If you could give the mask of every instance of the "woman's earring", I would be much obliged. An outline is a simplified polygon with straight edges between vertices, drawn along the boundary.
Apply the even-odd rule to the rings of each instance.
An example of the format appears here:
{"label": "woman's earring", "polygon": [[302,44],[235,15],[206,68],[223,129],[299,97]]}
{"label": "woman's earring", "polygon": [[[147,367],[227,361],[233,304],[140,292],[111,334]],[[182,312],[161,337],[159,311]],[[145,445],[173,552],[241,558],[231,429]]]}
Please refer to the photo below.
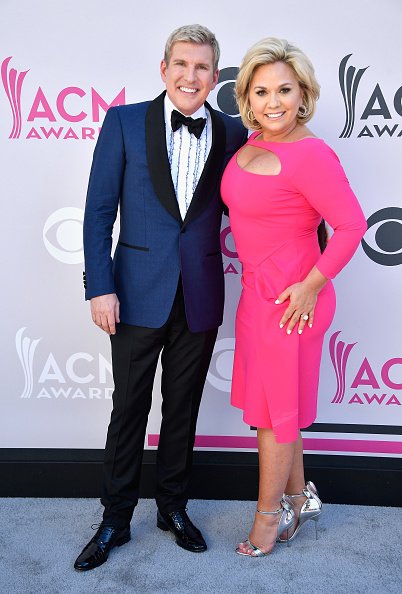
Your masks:
{"label": "woman's earring", "polygon": [[247,119],[251,122],[253,122],[255,119],[254,115],[251,109],[250,108],[247,112]]}
{"label": "woman's earring", "polygon": [[298,116],[301,118],[306,118],[306,117],[311,114],[308,111],[307,107],[303,104],[299,107],[298,112]]}

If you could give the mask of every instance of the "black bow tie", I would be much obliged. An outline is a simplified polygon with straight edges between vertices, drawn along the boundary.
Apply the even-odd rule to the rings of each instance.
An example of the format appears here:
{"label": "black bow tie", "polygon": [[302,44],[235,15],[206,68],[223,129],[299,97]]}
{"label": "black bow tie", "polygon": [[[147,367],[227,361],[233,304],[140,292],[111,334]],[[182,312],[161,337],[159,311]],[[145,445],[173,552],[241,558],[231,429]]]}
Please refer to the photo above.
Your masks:
{"label": "black bow tie", "polygon": [[189,117],[184,116],[184,115],[176,110],[173,110],[171,114],[171,126],[174,133],[177,130],[183,125],[187,126],[190,133],[194,134],[198,140],[200,138],[206,123],[206,119],[201,117],[196,119]]}

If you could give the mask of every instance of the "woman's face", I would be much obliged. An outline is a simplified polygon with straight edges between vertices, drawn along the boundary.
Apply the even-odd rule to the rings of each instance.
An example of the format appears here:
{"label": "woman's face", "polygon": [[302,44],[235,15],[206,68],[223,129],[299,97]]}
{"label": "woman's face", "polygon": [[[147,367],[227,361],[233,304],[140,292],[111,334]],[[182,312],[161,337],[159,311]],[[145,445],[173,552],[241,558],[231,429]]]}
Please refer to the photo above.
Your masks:
{"label": "woman's face", "polygon": [[302,104],[303,93],[293,70],[289,65],[279,61],[274,63],[263,65],[257,68],[251,81],[249,95],[250,106],[255,118],[262,127],[262,132],[264,140],[275,139],[280,140],[287,137],[295,128],[298,124],[297,118],[299,108]]}

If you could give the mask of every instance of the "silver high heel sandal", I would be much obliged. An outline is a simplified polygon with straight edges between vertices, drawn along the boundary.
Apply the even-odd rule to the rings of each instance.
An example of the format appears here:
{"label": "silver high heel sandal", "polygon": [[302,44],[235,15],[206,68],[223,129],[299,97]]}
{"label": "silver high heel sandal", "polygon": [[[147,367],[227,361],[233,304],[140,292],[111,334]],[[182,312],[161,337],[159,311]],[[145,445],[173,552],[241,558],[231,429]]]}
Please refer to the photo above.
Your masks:
{"label": "silver high heel sandal", "polygon": [[315,522],[316,540],[318,540],[318,528],[317,524],[322,511],[322,503],[318,496],[318,492],[313,482],[309,481],[306,484],[305,489],[300,493],[292,495],[284,495],[284,499],[289,500],[289,502],[292,506],[292,499],[302,496],[308,497],[301,507],[298,523],[294,532],[289,539],[279,538],[279,543],[288,543],[294,539],[300,530],[303,524],[308,520],[312,520]]}
{"label": "silver high heel sandal", "polygon": [[[271,512],[263,511],[256,509],[257,513],[264,515],[277,515],[281,513],[281,516],[277,528],[277,538],[274,544],[274,546],[280,535],[285,531],[288,537],[289,530],[294,524],[296,517],[292,505],[284,499],[282,499],[280,508]],[[249,539],[241,543],[246,545],[251,549],[251,553],[246,553],[242,552],[238,545],[236,549],[236,553],[243,556],[256,557],[264,557],[269,555],[273,551],[273,546],[269,552],[264,552],[258,547],[251,543]],[[291,538],[287,538],[288,546],[290,546]]]}

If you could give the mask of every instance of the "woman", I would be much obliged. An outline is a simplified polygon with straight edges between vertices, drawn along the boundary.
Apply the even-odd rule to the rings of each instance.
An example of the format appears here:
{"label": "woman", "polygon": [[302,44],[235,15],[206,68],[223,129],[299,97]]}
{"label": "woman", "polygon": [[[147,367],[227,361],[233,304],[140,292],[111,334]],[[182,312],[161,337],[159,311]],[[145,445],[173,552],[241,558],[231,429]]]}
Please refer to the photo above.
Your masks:
{"label": "woman", "polygon": [[[243,288],[236,319],[236,343],[232,387],[232,404],[244,410],[244,422],[257,428],[260,471],[259,497],[253,525],[247,540],[235,549],[241,555],[264,556],[271,552],[277,539],[289,543],[307,519],[318,520],[322,505],[313,482],[305,484],[300,430],[315,421],[319,370],[324,334],[331,324],[335,309],[335,295],[331,279],[340,271],[353,255],[366,229],[366,221],[337,157],[329,147],[306,127],[314,112],[319,89],[311,62],[299,49],[284,40],[267,38],[254,45],[244,57],[237,79],[235,91],[243,124],[255,131],[228,164],[222,182],[222,196],[230,211],[231,228],[243,269],[242,282]],[[320,252],[316,231],[323,217],[335,231],[324,252]]]}

